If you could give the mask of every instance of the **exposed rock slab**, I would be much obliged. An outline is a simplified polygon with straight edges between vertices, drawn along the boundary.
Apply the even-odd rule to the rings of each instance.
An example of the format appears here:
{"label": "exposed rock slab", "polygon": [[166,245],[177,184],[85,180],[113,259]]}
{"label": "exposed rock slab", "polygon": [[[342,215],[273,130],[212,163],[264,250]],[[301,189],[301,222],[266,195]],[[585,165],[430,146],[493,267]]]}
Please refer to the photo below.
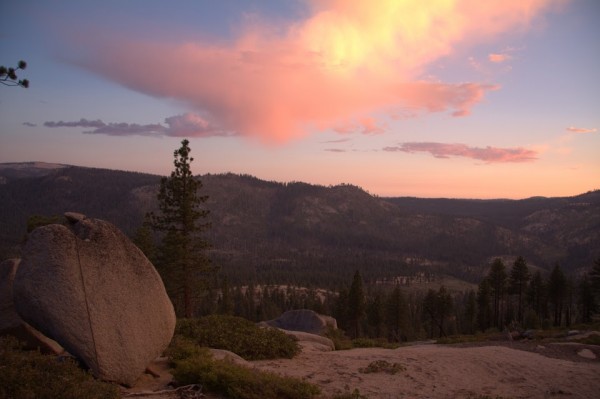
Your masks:
{"label": "exposed rock slab", "polygon": [[152,265],[138,248],[119,230],[108,222],[86,218],[82,215],[69,213],[70,226],[49,225],[38,228],[31,233],[23,250],[23,259],[14,279],[14,299],[16,310],[23,319],[58,342],[87,365],[98,378],[130,385],[143,373],[147,364],[162,353],[171,340],[175,325],[175,314],[160,277]]}

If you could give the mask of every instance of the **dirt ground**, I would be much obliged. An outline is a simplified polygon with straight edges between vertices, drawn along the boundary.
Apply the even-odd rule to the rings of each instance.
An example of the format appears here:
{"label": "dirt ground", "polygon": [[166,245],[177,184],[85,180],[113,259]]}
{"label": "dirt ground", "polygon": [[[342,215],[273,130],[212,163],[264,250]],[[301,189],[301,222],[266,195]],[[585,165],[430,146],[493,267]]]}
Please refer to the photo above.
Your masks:
{"label": "dirt ground", "polygon": [[[413,398],[473,398],[484,397],[497,398],[600,398],[600,347],[573,343],[540,343],[535,341],[470,343],[452,345],[418,344],[394,349],[368,348],[343,351],[322,351],[322,347],[302,342],[303,352],[293,359],[284,359],[250,362],[250,366],[262,370],[300,378],[320,386],[322,390],[321,398],[330,398],[337,394],[359,390],[360,394],[372,399]],[[143,392],[158,391],[165,388],[170,379],[167,362],[162,362],[152,367],[161,377],[144,376],[134,388],[123,391],[125,397],[146,397],[156,399],[179,398],[174,392],[166,392],[162,395],[145,396]],[[370,365],[378,361],[396,367],[396,374],[383,372],[364,373]],[[203,398],[220,399],[219,396],[204,394]]]}

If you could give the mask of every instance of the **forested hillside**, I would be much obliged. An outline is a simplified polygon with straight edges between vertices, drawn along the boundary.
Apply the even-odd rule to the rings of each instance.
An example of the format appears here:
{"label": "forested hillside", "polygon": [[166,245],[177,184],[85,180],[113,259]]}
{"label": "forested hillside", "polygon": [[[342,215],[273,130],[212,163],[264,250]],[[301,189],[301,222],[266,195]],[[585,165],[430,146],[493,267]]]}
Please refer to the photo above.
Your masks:
{"label": "forested hillside", "polygon": [[[200,176],[204,186],[203,193],[211,196],[206,204],[210,212],[211,227],[208,239],[213,245],[211,256],[231,282],[286,283],[334,288],[350,280],[354,271],[359,269],[366,282],[422,274],[451,275],[477,284],[487,272],[492,258],[524,256],[531,266],[548,271],[558,262],[565,271],[574,272],[591,267],[593,259],[600,257],[600,192],[596,191],[570,198],[535,198],[517,201],[505,200],[465,200],[374,197],[358,187],[347,185],[326,187],[297,182],[289,183],[266,182],[247,175],[222,174]],[[59,215],[66,211],[74,211],[113,222],[131,236],[141,224],[145,213],[155,208],[159,176],[138,173],[56,165],[28,163],[24,164],[0,164],[0,232],[2,258],[18,255],[19,245],[26,233],[27,218],[32,215]]]}

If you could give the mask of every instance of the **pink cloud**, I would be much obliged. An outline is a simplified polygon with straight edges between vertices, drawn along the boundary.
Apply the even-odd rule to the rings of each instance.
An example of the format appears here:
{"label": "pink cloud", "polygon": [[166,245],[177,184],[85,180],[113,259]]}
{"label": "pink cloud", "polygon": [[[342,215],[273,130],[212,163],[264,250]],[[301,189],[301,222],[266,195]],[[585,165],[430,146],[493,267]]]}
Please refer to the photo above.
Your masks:
{"label": "pink cloud", "polygon": [[487,40],[507,31],[526,27],[553,0],[509,0],[498,2],[471,0],[457,2],[441,1],[413,2],[383,2],[374,6],[371,2],[343,0],[314,0],[306,19],[279,29],[270,29],[259,22],[241,29],[237,39],[230,43],[209,43],[205,41],[188,41],[177,44],[123,39],[85,44],[88,56],[78,63],[127,87],[150,95],[183,101],[206,116],[211,125],[221,130],[257,137],[269,142],[281,142],[313,130],[334,129],[347,123],[360,125],[359,131],[369,134],[381,132],[384,124],[372,116],[391,109],[409,109],[424,112],[448,112],[454,116],[468,115],[474,105],[481,101],[487,91],[498,88],[494,85],[474,83],[457,84],[425,81],[426,68],[433,62],[452,53],[457,47]]}
{"label": "pink cloud", "polygon": [[511,59],[512,58],[509,54],[493,53],[488,55],[488,59],[490,62],[497,63],[502,63]]}
{"label": "pink cloud", "polygon": [[536,160],[538,155],[536,151],[531,150],[519,147],[515,148],[500,148],[488,146],[484,148],[467,146],[466,144],[453,144],[430,142],[411,142],[392,147],[386,147],[382,150],[390,152],[404,152],[408,153],[427,152],[437,158],[463,157],[481,160],[487,163],[499,163],[530,162]]}
{"label": "pink cloud", "polygon": [[598,131],[598,129],[596,128],[586,128],[576,127],[570,126],[572,127],[567,127],[566,130],[573,133],[594,133]]}

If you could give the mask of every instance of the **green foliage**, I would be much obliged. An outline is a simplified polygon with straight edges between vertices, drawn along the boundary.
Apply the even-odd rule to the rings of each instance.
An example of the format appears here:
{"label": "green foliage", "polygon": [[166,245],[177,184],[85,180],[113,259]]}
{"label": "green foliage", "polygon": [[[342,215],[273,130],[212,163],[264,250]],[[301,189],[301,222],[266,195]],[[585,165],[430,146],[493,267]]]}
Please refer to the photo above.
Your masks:
{"label": "green foliage", "polygon": [[334,344],[335,350],[346,350],[351,349],[354,347],[351,339],[347,337],[341,329],[334,329],[329,326],[324,335],[328,338],[331,339]]}
{"label": "green foliage", "polygon": [[600,346],[600,334],[591,334],[587,337],[579,340],[577,342],[584,344],[591,345],[596,345]]}
{"label": "green foliage", "polygon": [[359,337],[361,332],[360,327],[362,321],[366,314],[366,301],[362,278],[358,270],[357,270],[354,275],[348,296],[348,317],[351,327],[353,337]]}
{"label": "green foliage", "polygon": [[436,340],[436,344],[444,344],[448,345],[453,344],[473,342],[481,342],[485,341],[489,339],[489,335],[485,334],[479,334],[475,335],[457,335],[442,337]]}
{"label": "green foliage", "polygon": [[39,399],[53,399],[57,398],[66,399],[111,399],[120,397],[119,389],[115,385],[95,380],[91,374],[79,368],[73,359],[60,359],[55,356],[43,355],[35,351],[22,351],[17,340],[11,337],[0,337],[0,398]]}
{"label": "green foliage", "polygon": [[376,347],[389,349],[393,349],[397,348],[401,345],[395,342],[390,342],[385,339],[381,338],[377,339],[363,338],[356,338],[351,341],[352,348],[372,348]]}
{"label": "green foliage", "polygon": [[407,369],[402,365],[396,362],[392,363],[385,360],[377,360],[372,362],[365,368],[360,368],[359,372],[364,374],[373,373],[379,373],[383,372],[392,375],[396,374]]}
{"label": "green foliage", "polygon": [[282,376],[272,373],[262,372],[246,367],[237,365],[227,360],[214,360],[208,350],[188,341],[174,341],[171,346],[170,353],[175,367],[173,373],[175,380],[182,385],[200,383],[207,391],[219,393],[233,399],[308,399],[314,397],[320,393],[319,387],[298,379]]}
{"label": "green foliage", "polygon": [[247,360],[256,360],[280,358],[291,358],[298,354],[300,349],[296,339],[278,330],[271,328],[262,328],[244,318],[224,315],[214,315],[196,319],[182,319],[177,321],[176,334],[192,340],[197,345],[219,349],[229,350]]}
{"label": "green foliage", "polygon": [[161,179],[159,192],[157,197],[159,211],[158,215],[153,213],[148,214],[153,229],[164,234],[157,261],[157,265],[172,301],[178,314],[189,318],[194,316],[195,295],[216,271],[210,264],[205,252],[210,246],[201,234],[210,226],[205,220],[210,211],[199,208],[209,197],[198,195],[198,190],[202,187],[202,183],[194,178],[191,168],[192,159],[189,155],[191,151],[188,140],[182,140],[180,148],[174,151],[174,170],[169,177],[165,177]]}

